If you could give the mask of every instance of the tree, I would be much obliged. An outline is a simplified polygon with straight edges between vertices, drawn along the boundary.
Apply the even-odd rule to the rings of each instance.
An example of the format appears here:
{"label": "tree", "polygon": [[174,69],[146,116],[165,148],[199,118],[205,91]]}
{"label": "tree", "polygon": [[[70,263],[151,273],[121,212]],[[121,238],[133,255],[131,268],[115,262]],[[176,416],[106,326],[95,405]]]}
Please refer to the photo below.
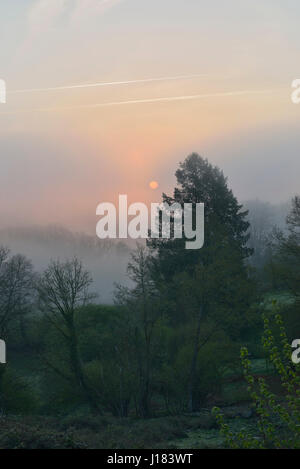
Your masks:
{"label": "tree", "polygon": [[285,283],[291,292],[299,302],[300,298],[300,267],[299,269],[300,261],[300,196],[295,196],[292,201],[291,211],[287,217],[288,234],[287,236],[281,235],[279,239],[279,247],[278,251],[280,260],[284,266],[281,272],[284,279]]}
{"label": "tree", "polygon": [[291,210],[286,219],[287,228],[286,232],[279,230],[274,231],[271,242],[272,252],[273,256],[268,266],[272,282],[277,282],[278,286],[283,290],[287,290],[295,297],[296,301],[299,301],[300,295],[300,291],[299,287],[300,283],[300,271],[299,267],[300,263],[300,196],[295,196],[292,200]]}
{"label": "tree", "polygon": [[[19,254],[9,257],[10,250],[0,246],[0,339],[6,341],[9,334],[19,321],[22,330],[24,334],[24,318],[30,309],[33,295],[34,279],[33,268],[31,262],[25,257]],[[5,389],[3,392],[3,387],[5,379],[6,368],[6,364],[0,364],[0,391],[3,395],[5,402]]]}
{"label": "tree", "polygon": [[126,288],[119,285],[116,292],[116,302],[131,312],[132,318],[132,326],[133,332],[132,339],[134,344],[137,361],[139,386],[139,412],[144,417],[149,417],[151,411],[150,407],[151,391],[151,384],[153,369],[154,352],[153,347],[155,328],[160,317],[159,301],[158,294],[151,276],[151,257],[146,247],[138,246],[136,251],[132,253],[131,260],[128,265],[128,273],[129,277],[134,284],[133,288]]}
{"label": "tree", "polygon": [[248,212],[242,208],[227,185],[227,180],[220,169],[211,165],[208,161],[197,154],[193,153],[185,159],[176,172],[177,185],[172,196],[163,195],[163,201],[169,204],[178,203],[182,205],[186,203],[205,203],[205,243],[203,248],[197,251],[185,250],[185,239],[157,240],[149,240],[148,245],[159,252],[158,258],[159,271],[166,280],[173,277],[176,272],[180,272],[188,267],[191,271],[200,259],[205,261],[205,255],[208,247],[215,244],[220,232],[226,238],[230,240],[232,246],[240,250],[240,255],[244,258],[248,257],[252,251],[247,247],[249,223],[246,219]]}
{"label": "tree", "polygon": [[9,257],[9,250],[2,247],[0,250],[0,338],[6,339],[12,325],[19,320],[23,323],[24,317],[28,311],[31,303],[34,292],[34,276],[32,264],[25,256],[19,254]]}
{"label": "tree", "polygon": [[287,217],[287,223],[289,227],[291,233],[298,234],[299,236],[300,226],[300,196],[297,195],[293,198],[292,203],[292,207],[290,212],[288,216]]}
{"label": "tree", "polygon": [[287,330],[288,334],[293,334],[295,329],[300,326],[300,267],[300,196],[295,196],[292,200],[290,211],[286,219],[287,227],[285,231],[276,230],[273,235],[271,244],[272,252],[272,257],[270,261],[267,265],[267,272],[273,288],[288,298],[284,312]]}
{"label": "tree", "polygon": [[[58,330],[66,345],[69,353],[69,363],[71,372],[77,384],[87,399],[93,412],[100,410],[96,392],[91,386],[84,371],[79,351],[78,342],[78,333],[75,321],[75,315],[76,309],[88,303],[94,296],[89,292],[89,288],[92,282],[90,275],[84,268],[80,260],[75,257],[71,260],[67,260],[66,262],[52,261],[41,277],[38,283],[38,290],[41,308],[44,313],[51,324]],[[51,368],[61,374],[63,374],[56,364],[47,363]]]}
{"label": "tree", "polygon": [[269,203],[260,201],[259,199],[246,201],[244,204],[249,212],[247,219],[250,224],[249,231],[250,235],[248,245],[253,250],[253,254],[250,259],[251,264],[260,271],[264,266],[269,253],[268,242],[273,229],[276,224],[275,215],[276,214],[275,210],[276,208]]}
{"label": "tree", "polygon": [[246,434],[244,430],[238,433],[233,432],[225,422],[224,417],[218,408],[213,409],[223,434],[229,447],[247,449],[251,448],[262,449],[300,449],[300,372],[299,365],[294,365],[291,360],[292,349],[286,333],[282,318],[274,301],[275,325],[279,332],[279,345],[273,329],[274,324],[265,314],[264,319],[264,325],[263,346],[280,380],[283,396],[275,395],[264,378],[255,378],[251,373],[251,365],[247,348],[243,347],[241,351],[241,359],[245,378],[248,384],[248,390],[258,417],[257,428],[257,433],[253,435]]}
{"label": "tree", "polygon": [[[190,412],[195,409],[195,389],[197,362],[200,348],[201,326],[208,317],[214,317],[215,324],[223,327],[227,325],[227,331],[235,331],[237,336],[244,324],[243,311],[244,317],[250,302],[251,290],[245,260],[252,252],[247,245],[249,224],[246,220],[247,214],[242,208],[227,185],[227,181],[220,169],[211,165],[208,161],[196,154],[190,154],[176,172],[177,186],[172,197],[163,194],[163,201],[169,204],[178,203],[182,206],[185,203],[205,203],[205,240],[204,247],[197,251],[185,250],[185,239],[157,240],[149,240],[148,245],[153,249],[153,275],[158,289],[163,288],[173,296],[173,321],[179,323],[186,319],[186,310],[193,310],[194,332],[192,339],[193,347],[188,384],[188,399]],[[189,292],[187,301],[180,301],[181,290],[176,285],[176,278],[185,273],[185,287]]]}

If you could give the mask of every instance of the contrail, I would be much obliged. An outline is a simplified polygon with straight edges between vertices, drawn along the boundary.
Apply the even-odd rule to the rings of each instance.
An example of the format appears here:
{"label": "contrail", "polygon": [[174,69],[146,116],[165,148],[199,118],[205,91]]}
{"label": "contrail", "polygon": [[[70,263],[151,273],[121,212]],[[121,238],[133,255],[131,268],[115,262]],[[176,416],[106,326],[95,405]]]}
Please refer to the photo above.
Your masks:
{"label": "contrail", "polygon": [[266,89],[268,90],[247,90],[235,91],[212,93],[206,94],[188,95],[167,97],[163,97],[143,99],[111,102],[87,105],[82,105],[81,108],[93,108],[109,106],[125,105],[145,103],[166,102],[192,100],[208,98],[213,97],[220,97],[235,96],[253,94],[263,94],[277,92],[280,90],[279,89],[275,90]]}
{"label": "contrail", "polygon": [[50,91],[54,91],[67,90],[87,88],[98,87],[102,87],[122,85],[127,85],[143,83],[178,80],[189,79],[204,77],[209,77],[212,75],[206,74],[197,74],[193,75],[170,76],[166,77],[157,77],[141,79],[133,80],[120,81],[91,83],[74,85],[68,85],[52,87],[44,88],[21,89],[17,90],[13,90],[9,92],[10,94],[15,93],[45,92]]}
{"label": "contrail", "polygon": [[277,93],[281,91],[286,91],[286,88],[278,88],[276,89],[252,90],[246,90],[210,93],[205,94],[187,95],[180,96],[162,97],[152,98],[110,102],[102,103],[90,104],[74,106],[60,107],[39,108],[17,111],[19,110],[2,112],[0,114],[6,114],[28,112],[48,111],[49,112],[59,110],[89,109],[104,107],[117,106],[122,105],[143,104],[147,103],[170,102],[203,99],[207,98],[226,97],[247,95],[264,94],[268,94]]}

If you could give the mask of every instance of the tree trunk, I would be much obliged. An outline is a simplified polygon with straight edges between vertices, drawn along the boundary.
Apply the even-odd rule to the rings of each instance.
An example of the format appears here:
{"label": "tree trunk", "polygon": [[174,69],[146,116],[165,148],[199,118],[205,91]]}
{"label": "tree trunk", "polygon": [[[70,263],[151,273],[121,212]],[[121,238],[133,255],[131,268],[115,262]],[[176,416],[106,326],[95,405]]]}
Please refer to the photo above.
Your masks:
{"label": "tree trunk", "polygon": [[1,413],[4,409],[5,401],[3,390],[3,382],[4,376],[6,369],[6,368],[5,364],[0,364],[0,411]]}
{"label": "tree trunk", "polygon": [[199,348],[200,328],[201,324],[202,312],[202,308],[200,308],[199,313],[197,319],[196,335],[195,335],[193,355],[191,364],[190,373],[188,384],[188,406],[189,412],[193,412],[195,409],[194,396],[195,380],[196,376],[197,360]]}
{"label": "tree trunk", "polygon": [[145,364],[145,368],[142,377],[142,385],[141,408],[141,412],[143,417],[146,418],[150,417],[151,413],[150,407],[150,353],[151,355],[150,348],[150,337],[149,339],[146,333],[146,345]]}
{"label": "tree trunk", "polygon": [[78,349],[78,344],[77,335],[73,323],[70,327],[70,354],[71,368],[74,374],[76,381],[86,398],[90,406],[92,412],[101,413],[99,404],[94,391],[90,386],[87,381],[82,365]]}

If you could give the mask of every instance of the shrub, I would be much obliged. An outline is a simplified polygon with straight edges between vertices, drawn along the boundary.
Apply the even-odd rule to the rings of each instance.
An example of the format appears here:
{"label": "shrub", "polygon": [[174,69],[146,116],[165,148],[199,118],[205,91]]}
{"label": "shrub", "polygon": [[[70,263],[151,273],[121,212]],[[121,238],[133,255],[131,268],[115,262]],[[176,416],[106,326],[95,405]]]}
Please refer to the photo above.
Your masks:
{"label": "shrub", "polygon": [[299,366],[292,363],[291,358],[292,350],[285,329],[281,315],[275,313],[275,326],[278,334],[279,344],[275,338],[274,332],[271,328],[270,321],[267,316],[264,316],[264,325],[263,346],[274,368],[280,382],[282,391],[281,395],[275,395],[264,378],[260,377],[256,380],[251,374],[251,362],[250,362],[247,348],[241,348],[241,360],[250,395],[254,405],[258,419],[258,435],[251,435],[242,430],[237,433],[232,432],[218,408],[214,408],[213,411],[221,428],[221,432],[225,437],[228,446],[232,448],[255,448],[264,449],[269,448],[284,449],[300,449],[300,383]]}

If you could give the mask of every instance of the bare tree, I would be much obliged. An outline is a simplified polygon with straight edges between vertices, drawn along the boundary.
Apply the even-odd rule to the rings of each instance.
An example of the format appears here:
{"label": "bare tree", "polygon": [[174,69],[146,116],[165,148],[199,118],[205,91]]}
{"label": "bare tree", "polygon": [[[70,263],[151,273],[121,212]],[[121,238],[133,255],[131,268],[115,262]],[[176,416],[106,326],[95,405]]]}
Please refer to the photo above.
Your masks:
{"label": "bare tree", "polygon": [[116,296],[116,303],[122,305],[129,310],[134,317],[134,344],[138,364],[139,386],[140,391],[139,400],[139,412],[144,417],[149,417],[151,413],[151,396],[152,364],[154,352],[153,347],[155,327],[161,315],[159,305],[159,299],[158,294],[151,276],[151,257],[147,248],[138,245],[136,251],[132,253],[131,260],[128,265],[128,276],[134,284],[133,288],[128,288],[117,285]]}
{"label": "bare tree", "polygon": [[[69,362],[71,371],[79,387],[89,403],[92,410],[99,412],[100,410],[96,391],[92,388],[85,374],[80,356],[78,342],[78,336],[75,321],[75,313],[77,308],[86,304],[91,301],[94,297],[89,291],[92,280],[89,272],[85,270],[80,260],[75,257],[71,260],[67,260],[66,262],[52,261],[41,277],[38,283],[38,290],[41,308],[50,322],[59,332],[64,340],[69,352]],[[48,364],[55,370],[59,371],[56,365]]]}
{"label": "bare tree", "polygon": [[34,289],[34,276],[32,264],[25,256],[18,254],[9,258],[9,250],[2,247],[0,249],[0,335],[2,339],[6,339],[11,326],[16,324],[18,319],[23,325],[23,320],[25,315],[29,310],[33,295]]}
{"label": "bare tree", "polygon": [[299,235],[300,225],[300,196],[298,195],[297,195],[293,198],[292,203],[292,207],[290,212],[288,216],[287,217],[287,222],[290,232],[294,233],[298,232],[298,236]]}
{"label": "bare tree", "polygon": [[[6,340],[11,329],[19,323],[24,325],[24,318],[30,307],[31,303],[31,298],[33,291],[34,277],[32,264],[27,258],[19,254],[9,257],[9,249],[0,246],[0,340]],[[1,385],[6,368],[3,364],[0,367],[0,385]]]}

